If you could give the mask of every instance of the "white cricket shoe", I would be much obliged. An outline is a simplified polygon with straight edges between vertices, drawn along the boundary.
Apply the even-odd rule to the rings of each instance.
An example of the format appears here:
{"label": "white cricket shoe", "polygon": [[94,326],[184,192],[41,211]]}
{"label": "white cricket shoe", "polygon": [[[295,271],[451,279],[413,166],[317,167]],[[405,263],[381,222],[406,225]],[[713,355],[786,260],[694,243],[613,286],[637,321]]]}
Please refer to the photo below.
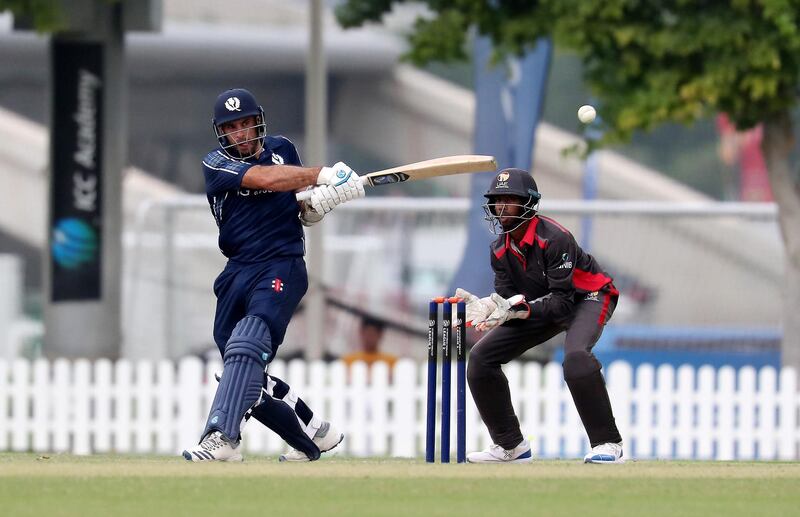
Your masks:
{"label": "white cricket shoe", "polygon": [[[323,422],[317,430],[312,440],[322,453],[329,451],[337,446],[344,439],[344,434],[335,429],[329,422]],[[305,453],[295,449],[292,449],[288,452],[280,456],[278,461],[285,462],[306,462],[311,460]]]}
{"label": "white cricket shoe", "polygon": [[194,462],[223,461],[232,461],[230,462],[242,461],[243,457],[239,451],[239,444],[231,444],[218,430],[210,433],[196,446],[183,451],[182,454],[186,460]]}
{"label": "white cricket shoe", "polygon": [[622,442],[618,443],[606,443],[595,446],[590,452],[585,455],[584,459],[584,463],[604,464],[613,464],[624,463]]}
{"label": "white cricket shoe", "polygon": [[476,452],[472,452],[467,455],[467,461],[471,463],[528,463],[532,462],[532,454],[529,442],[524,438],[515,448],[507,450],[498,445],[494,444],[490,445],[486,450]]}

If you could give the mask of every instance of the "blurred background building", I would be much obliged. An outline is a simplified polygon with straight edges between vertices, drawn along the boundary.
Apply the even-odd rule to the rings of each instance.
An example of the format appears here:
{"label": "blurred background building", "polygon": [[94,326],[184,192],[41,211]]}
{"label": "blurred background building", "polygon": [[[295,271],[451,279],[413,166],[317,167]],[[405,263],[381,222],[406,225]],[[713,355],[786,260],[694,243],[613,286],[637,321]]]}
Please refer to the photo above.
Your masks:
{"label": "blurred background building", "polygon": [[[755,173],[736,180],[731,152],[718,154],[721,143],[715,119],[690,128],[667,126],[622,148],[596,153],[596,199],[609,203],[579,204],[585,193],[585,163],[561,151],[581,141],[574,110],[587,100],[577,59],[556,49],[547,86],[543,119],[536,132],[534,173],[544,197],[542,211],[563,221],[614,276],[624,296],[597,352],[601,356],[648,362],[777,365],[783,252],[773,206],[708,208],[713,200],[769,200],[746,191]],[[171,358],[216,351],[211,338],[214,304],[211,283],[225,261],[216,247],[216,230],[204,197],[200,158],[215,145],[210,123],[212,102],[221,90],[240,85],[253,91],[265,108],[269,133],[283,133],[304,150],[304,92],[308,37],[308,2],[303,0],[228,1],[163,0],[163,31],[128,34],[125,41],[128,77],[128,165],[123,178],[122,355],[129,358]],[[360,319],[365,315],[386,321],[383,349],[399,357],[424,357],[425,300],[445,292],[462,257],[466,238],[469,184],[464,175],[371,190],[368,199],[340,207],[324,224],[326,261],[321,280],[326,287],[325,356],[338,357],[354,350]],[[328,71],[327,163],[342,160],[362,172],[440,156],[472,153],[475,111],[471,66],[433,65],[423,70],[398,62],[404,47],[403,32],[416,16],[415,8],[403,8],[378,27],[343,32],[325,9],[325,49]],[[48,37],[13,29],[10,15],[0,15],[0,254],[0,345],[6,357],[41,354],[42,262],[47,241]],[[301,357],[306,349],[305,313],[301,310],[291,325],[282,353]],[[642,201],[621,210],[622,201]]]}

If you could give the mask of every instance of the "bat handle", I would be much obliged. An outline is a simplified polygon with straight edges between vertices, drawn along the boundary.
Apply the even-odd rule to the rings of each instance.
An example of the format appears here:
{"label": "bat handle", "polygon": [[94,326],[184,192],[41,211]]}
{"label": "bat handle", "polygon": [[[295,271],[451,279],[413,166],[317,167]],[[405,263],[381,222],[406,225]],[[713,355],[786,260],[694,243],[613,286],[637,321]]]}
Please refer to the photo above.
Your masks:
{"label": "bat handle", "polygon": [[308,189],[310,190],[307,190],[296,193],[296,197],[297,201],[305,201],[311,198],[312,189]]}
{"label": "bat handle", "polygon": [[[305,201],[310,199],[313,189],[309,189],[307,190],[296,193],[296,197],[297,201]],[[369,179],[365,176],[358,177],[365,186],[369,184]]]}

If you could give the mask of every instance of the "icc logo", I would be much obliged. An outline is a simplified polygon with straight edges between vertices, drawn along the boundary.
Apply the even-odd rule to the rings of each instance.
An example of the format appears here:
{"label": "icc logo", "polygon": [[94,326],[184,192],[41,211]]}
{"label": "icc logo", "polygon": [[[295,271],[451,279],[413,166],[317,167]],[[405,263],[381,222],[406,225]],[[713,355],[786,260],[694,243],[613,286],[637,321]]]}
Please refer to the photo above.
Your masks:
{"label": "icc logo", "polygon": [[231,97],[227,99],[225,103],[225,107],[230,111],[240,111],[240,100],[236,97]]}
{"label": "icc logo", "polygon": [[51,253],[55,262],[64,268],[74,270],[85,264],[95,261],[98,248],[98,237],[94,228],[82,219],[74,218],[66,218],[58,221],[52,231]]}

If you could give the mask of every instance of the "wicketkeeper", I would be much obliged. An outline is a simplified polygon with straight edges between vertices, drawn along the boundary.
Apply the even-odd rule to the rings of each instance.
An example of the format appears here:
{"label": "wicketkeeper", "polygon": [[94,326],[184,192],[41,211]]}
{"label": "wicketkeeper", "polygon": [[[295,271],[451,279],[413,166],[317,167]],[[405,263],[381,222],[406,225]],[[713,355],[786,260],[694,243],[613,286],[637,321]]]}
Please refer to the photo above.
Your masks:
{"label": "wicketkeeper", "polygon": [[528,172],[520,169],[504,169],[497,174],[485,196],[488,200],[483,207],[493,232],[500,237],[491,245],[491,262],[495,275],[495,294],[481,298],[459,288],[455,295],[466,299],[467,321],[480,331],[489,331],[470,351],[467,375],[473,398],[494,442],[487,450],[468,454],[467,461],[478,463],[515,463],[532,461],[531,445],[523,436],[513,408],[507,380],[500,367],[561,332],[566,332],[563,368],[564,377],[593,449],[583,458],[586,463],[623,463],[622,439],[616,426],[600,363],[591,351],[616,307],[619,294],[612,281],[592,256],[581,249],[569,231],[552,219],[537,214],[540,195],[536,183]]}

